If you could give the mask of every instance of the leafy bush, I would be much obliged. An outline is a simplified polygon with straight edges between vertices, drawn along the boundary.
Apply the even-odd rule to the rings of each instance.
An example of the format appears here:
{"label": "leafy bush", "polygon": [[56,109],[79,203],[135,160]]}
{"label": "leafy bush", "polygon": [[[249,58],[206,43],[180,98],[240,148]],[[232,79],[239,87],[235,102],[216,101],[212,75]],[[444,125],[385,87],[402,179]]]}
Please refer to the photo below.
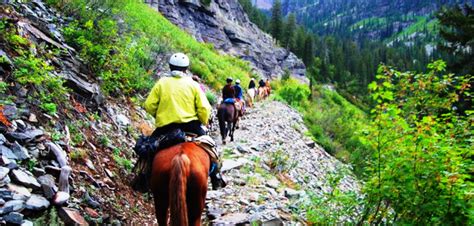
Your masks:
{"label": "leafy bush", "polygon": [[276,98],[296,107],[302,106],[307,103],[306,102],[307,97],[311,94],[309,88],[305,85],[294,79],[290,78],[289,79],[279,82],[273,83],[272,86],[276,91]]}
{"label": "leafy bush", "polygon": [[368,128],[365,143],[373,148],[373,157],[369,159],[367,174],[370,175],[364,188],[368,202],[363,219],[372,224],[390,221],[399,224],[408,224],[435,225],[439,224],[472,225],[474,221],[472,198],[473,185],[472,178],[472,129],[473,111],[469,110],[463,115],[458,115],[453,107],[458,100],[459,95],[465,95],[470,99],[469,88],[473,78],[450,74],[444,74],[445,63],[441,61],[428,65],[428,73],[400,72],[386,66],[380,66],[377,77],[378,81],[370,84],[371,96],[377,104],[372,110],[373,120],[372,125]]}
{"label": "leafy bush", "polygon": [[[40,106],[44,110],[48,113],[53,114],[57,112],[57,104],[66,102],[67,95],[69,90],[63,85],[64,79],[58,76],[53,73],[54,67],[48,64],[47,62],[49,55],[42,56],[37,52],[45,52],[42,46],[36,46],[26,38],[20,35],[15,26],[12,22],[2,20],[0,23],[0,40],[8,51],[15,53],[12,59],[14,65],[14,69],[12,72],[12,79],[17,82],[26,87],[30,92],[29,100]],[[7,89],[6,83],[2,81],[6,85],[1,88],[3,92]],[[49,52],[57,52],[55,48]]]}
{"label": "leafy bush", "polygon": [[216,104],[217,102],[217,98],[215,94],[211,91],[207,90],[209,91],[206,91],[206,97],[209,102],[211,105],[212,106]]}

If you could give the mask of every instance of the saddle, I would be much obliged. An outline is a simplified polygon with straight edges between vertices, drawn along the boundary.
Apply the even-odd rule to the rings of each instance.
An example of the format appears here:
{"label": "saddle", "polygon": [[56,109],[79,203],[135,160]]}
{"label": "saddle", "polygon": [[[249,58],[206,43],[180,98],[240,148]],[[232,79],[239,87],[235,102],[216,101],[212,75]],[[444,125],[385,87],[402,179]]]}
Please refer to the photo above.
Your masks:
{"label": "saddle", "polygon": [[209,136],[205,135],[198,137],[194,134],[185,134],[181,129],[176,129],[157,138],[141,135],[138,140],[134,148],[135,153],[139,156],[139,158],[133,170],[135,177],[131,184],[132,188],[136,191],[144,193],[148,192],[149,188],[149,180],[151,173],[152,165],[154,157],[159,151],[178,144],[186,142],[194,142],[200,147],[209,155],[211,163],[210,171],[209,173],[213,172],[218,167],[219,161],[219,156],[216,147],[215,141]]}

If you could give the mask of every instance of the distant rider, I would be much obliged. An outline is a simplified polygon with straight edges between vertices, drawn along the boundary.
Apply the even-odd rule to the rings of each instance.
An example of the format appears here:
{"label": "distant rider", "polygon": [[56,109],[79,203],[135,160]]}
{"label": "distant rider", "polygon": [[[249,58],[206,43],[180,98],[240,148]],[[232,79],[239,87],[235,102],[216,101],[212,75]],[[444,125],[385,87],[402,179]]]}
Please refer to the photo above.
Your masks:
{"label": "distant rider", "polygon": [[226,79],[227,84],[223,87],[222,92],[222,94],[223,102],[228,103],[233,103],[235,102],[234,97],[235,99],[235,89],[232,85],[233,79],[229,77],[229,78]]}

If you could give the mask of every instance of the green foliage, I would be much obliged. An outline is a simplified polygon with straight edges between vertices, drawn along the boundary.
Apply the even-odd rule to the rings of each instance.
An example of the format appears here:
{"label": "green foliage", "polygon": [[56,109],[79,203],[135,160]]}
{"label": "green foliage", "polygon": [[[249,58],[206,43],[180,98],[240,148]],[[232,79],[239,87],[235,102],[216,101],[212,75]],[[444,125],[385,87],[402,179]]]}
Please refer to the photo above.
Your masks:
{"label": "green foliage", "polygon": [[276,89],[276,99],[284,101],[289,104],[296,107],[303,106],[306,102],[307,97],[310,95],[310,91],[308,87],[296,80],[292,78],[291,78],[284,81],[279,82],[275,82],[271,85]]}
{"label": "green foliage", "polygon": [[290,79],[291,74],[289,70],[287,68],[286,70],[285,68],[284,73],[281,78],[281,80],[285,82],[286,81]]}
{"label": "green foliage", "polygon": [[335,225],[343,223],[347,224],[348,223],[355,224],[357,213],[357,207],[361,200],[354,191],[343,192],[338,186],[344,176],[340,170],[338,173],[328,175],[328,180],[332,189],[330,192],[324,193],[321,195],[316,194],[312,191],[308,191],[312,202],[308,205],[303,205],[303,207],[306,211],[308,221],[315,224]]}
{"label": "green foliage", "polygon": [[56,114],[57,110],[57,105],[53,103],[43,103],[40,105],[40,109],[41,108],[49,114],[53,115]]}
{"label": "green foliage", "polygon": [[204,6],[209,6],[212,1],[213,0],[200,0],[201,4],[206,5]]}
{"label": "green foliage", "polygon": [[109,146],[111,142],[109,138],[108,139],[107,135],[100,135],[98,139],[100,146],[101,144],[104,148],[105,147]]}
{"label": "green foliage", "polygon": [[373,119],[372,125],[367,128],[367,135],[364,142],[375,150],[367,168],[368,179],[364,189],[367,196],[367,203],[363,219],[369,223],[375,223],[391,221],[402,224],[474,224],[472,212],[472,193],[473,189],[472,174],[472,132],[473,112],[469,111],[464,115],[458,115],[452,106],[458,101],[458,96],[462,94],[470,98],[470,94],[466,92],[473,78],[444,73],[445,63],[440,60],[428,66],[429,72],[418,74],[407,72],[403,73],[384,66],[380,67],[377,77],[379,82],[370,84],[371,96],[377,104],[372,111]]}
{"label": "green foliage", "polygon": [[0,81],[0,93],[2,93],[6,92],[6,91],[8,88],[8,84],[3,81]]}
{"label": "green foliage", "polygon": [[[90,70],[102,80],[101,88],[108,93],[122,93],[129,94],[148,90],[153,84],[150,76],[155,63],[156,56],[168,53],[172,50],[184,52],[190,56],[191,62],[191,71],[198,75],[214,88],[220,88],[224,83],[226,76],[230,74],[239,79],[244,83],[248,82],[250,68],[248,63],[230,56],[219,56],[212,46],[197,42],[194,38],[171,23],[153,9],[139,1],[112,0],[102,1],[72,0],[63,1],[55,0],[50,0],[49,4],[53,4],[63,11],[77,19],[77,21],[71,24],[65,31],[67,40],[80,50],[81,57],[89,64]],[[118,26],[117,18],[121,19],[126,26]]]}
{"label": "green foliage", "polygon": [[205,94],[207,99],[211,105],[212,106],[216,104],[217,102],[217,97],[212,91],[208,90],[207,90]]}
{"label": "green foliage", "polygon": [[451,68],[453,71],[465,73],[473,75],[474,73],[474,64],[473,62],[474,54],[472,50],[474,47],[474,29],[472,25],[474,22],[474,6],[466,3],[463,7],[459,5],[449,9],[444,8],[438,13],[437,17],[439,20],[441,25],[440,30],[440,34],[444,41],[438,45],[444,50],[450,54],[456,56],[454,60],[450,64]]}
{"label": "green foliage", "polygon": [[283,36],[283,22],[281,5],[281,1],[280,0],[276,0],[273,2],[272,11],[272,15],[270,23],[271,29],[271,34],[276,40],[281,41]]}
{"label": "green foliage", "polygon": [[47,210],[44,211],[46,212],[39,217],[37,218],[33,221],[34,226],[35,225],[44,225],[57,226],[64,225],[60,219],[58,215],[56,207],[52,207]]}
{"label": "green foliage", "polygon": [[280,149],[278,149],[278,150],[270,154],[269,165],[272,170],[279,173],[283,173],[286,172],[291,169],[294,168],[296,163],[291,161],[289,154]]}
{"label": "green foliage", "polygon": [[76,161],[82,161],[86,159],[87,159],[88,154],[86,150],[82,149],[74,149],[74,150],[70,152],[69,156],[71,160]]}
{"label": "green foliage", "polygon": [[125,157],[122,157],[120,154],[120,150],[116,148],[113,152],[113,158],[114,160],[117,164],[128,172],[131,172],[133,168],[133,164],[132,161]]}
{"label": "green foliage", "polygon": [[[26,38],[20,35],[13,23],[2,20],[0,28],[1,32],[0,37],[0,41],[4,44],[5,48],[15,53],[15,57],[12,59],[14,66],[12,73],[14,80],[29,89],[31,94],[30,99],[40,106],[44,110],[49,114],[53,114],[57,112],[57,106],[56,104],[65,102],[68,91],[68,89],[63,86],[64,79],[53,73],[54,67],[47,63],[48,55],[43,56],[37,53],[43,50],[42,47],[35,46]],[[0,85],[0,90],[5,91],[7,87],[5,82],[1,81],[4,85]]]}

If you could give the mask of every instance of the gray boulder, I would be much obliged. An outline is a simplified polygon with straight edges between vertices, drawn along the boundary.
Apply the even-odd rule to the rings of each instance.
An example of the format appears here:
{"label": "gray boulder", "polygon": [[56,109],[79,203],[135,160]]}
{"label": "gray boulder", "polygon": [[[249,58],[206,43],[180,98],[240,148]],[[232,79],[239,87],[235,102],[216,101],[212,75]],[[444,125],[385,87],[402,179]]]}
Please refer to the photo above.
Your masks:
{"label": "gray boulder", "polygon": [[44,194],[47,199],[52,199],[56,193],[58,189],[55,184],[55,179],[52,175],[48,174],[47,175],[41,176],[37,178],[37,179],[41,185]]}
{"label": "gray boulder", "polygon": [[34,210],[37,211],[41,210],[46,209],[50,206],[50,202],[45,198],[41,196],[34,194],[26,201],[26,209]]}
{"label": "gray boulder", "polygon": [[0,208],[0,214],[4,214],[9,213],[15,211],[20,212],[25,208],[24,201],[25,200],[11,200],[7,202],[6,202],[3,207]]}
{"label": "gray boulder", "polygon": [[23,214],[15,212],[12,212],[2,218],[8,223],[14,224],[18,225],[23,223]]}
{"label": "gray boulder", "polygon": [[10,148],[7,147],[3,145],[0,145],[0,152],[3,158],[4,157],[8,159],[17,159],[17,157]]}
{"label": "gray boulder", "polygon": [[10,174],[13,180],[30,188],[37,189],[41,188],[41,186],[36,179],[36,178],[23,171],[18,169],[19,170],[12,170]]}
{"label": "gray boulder", "polygon": [[30,141],[34,139],[43,135],[44,135],[44,132],[42,130],[36,129],[32,129],[22,132],[13,132],[7,133],[7,136],[12,138],[22,143],[25,143]]}
{"label": "gray boulder", "polygon": [[17,142],[15,141],[16,142],[12,145],[11,149],[16,157],[14,159],[22,161],[21,160],[29,159],[30,157],[30,156],[27,149],[22,146]]}
{"label": "gray boulder", "polygon": [[0,133],[0,145],[2,145],[7,141],[4,135]]}

